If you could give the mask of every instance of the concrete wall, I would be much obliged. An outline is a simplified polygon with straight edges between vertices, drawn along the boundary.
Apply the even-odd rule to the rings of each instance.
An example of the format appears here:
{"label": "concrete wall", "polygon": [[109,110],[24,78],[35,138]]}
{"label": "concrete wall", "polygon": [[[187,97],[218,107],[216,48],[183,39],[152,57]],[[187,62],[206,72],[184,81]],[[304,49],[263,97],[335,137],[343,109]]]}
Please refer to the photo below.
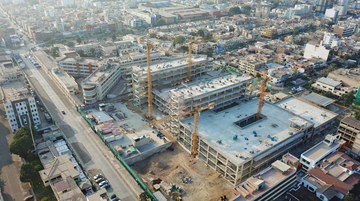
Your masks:
{"label": "concrete wall", "polygon": [[139,161],[141,161],[157,153],[163,152],[164,151],[172,145],[172,143],[170,142],[168,142],[166,143],[148,151],[139,153],[139,154],[125,159],[126,163],[129,165],[131,165]]}

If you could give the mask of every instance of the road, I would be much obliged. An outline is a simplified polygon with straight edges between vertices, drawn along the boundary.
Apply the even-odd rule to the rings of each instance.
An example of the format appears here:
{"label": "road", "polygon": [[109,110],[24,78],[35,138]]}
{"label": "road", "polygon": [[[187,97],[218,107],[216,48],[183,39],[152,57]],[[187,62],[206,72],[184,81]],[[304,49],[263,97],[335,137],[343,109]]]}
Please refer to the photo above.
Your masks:
{"label": "road", "polygon": [[[108,148],[105,146],[91,129],[86,122],[67,99],[66,100],[60,91],[47,75],[45,72],[32,65],[31,62],[23,57],[23,59],[27,67],[26,72],[38,95],[56,123],[65,134],[69,143],[71,144],[80,157],[85,169],[87,170],[94,169],[101,169],[104,174],[109,181],[114,192],[121,200],[128,201],[138,200],[137,195],[142,191],[122,165],[116,160]],[[66,113],[65,115],[61,114],[62,110]]]}

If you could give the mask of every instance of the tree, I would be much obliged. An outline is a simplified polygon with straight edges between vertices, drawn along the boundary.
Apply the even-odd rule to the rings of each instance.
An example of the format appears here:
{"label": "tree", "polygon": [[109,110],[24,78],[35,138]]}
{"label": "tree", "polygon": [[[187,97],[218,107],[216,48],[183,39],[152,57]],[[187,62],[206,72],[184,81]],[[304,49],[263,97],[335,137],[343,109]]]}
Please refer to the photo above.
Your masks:
{"label": "tree", "polygon": [[174,38],[173,43],[174,45],[179,44],[184,44],[186,39],[185,38],[184,36],[178,36]]}
{"label": "tree", "polygon": [[354,96],[354,92],[350,92],[348,93],[343,95],[339,98],[339,102],[345,106],[349,106],[353,103],[355,98]]}
{"label": "tree", "polygon": [[66,43],[67,46],[72,48],[73,47],[75,46],[75,43],[71,41],[70,41]]}
{"label": "tree", "polygon": [[360,120],[360,111],[356,111],[355,114],[355,118],[358,120]]}
{"label": "tree", "polygon": [[57,47],[53,47],[52,49],[51,47],[50,53],[53,58],[59,57],[59,48]]}
{"label": "tree", "polygon": [[33,177],[34,177],[36,173],[37,175],[37,171],[30,165],[32,164],[24,164],[21,166],[20,173],[20,181],[23,182],[31,182]]}
{"label": "tree", "polygon": [[79,49],[81,50],[78,50],[77,52],[80,56],[81,57],[85,57],[86,56],[83,50]]}
{"label": "tree", "polygon": [[[24,127],[17,130],[14,135],[13,140],[10,145],[10,152],[19,156],[26,159],[31,155],[31,151],[33,147],[33,144],[30,132],[30,130],[28,127]],[[33,131],[34,135],[36,132],[37,131]]]}
{"label": "tree", "polygon": [[192,31],[192,32],[189,33],[189,35],[193,36],[197,36],[197,33]]}
{"label": "tree", "polygon": [[115,33],[114,35],[113,33],[112,37],[112,41],[116,41],[116,37],[117,38]]}
{"label": "tree", "polygon": [[166,24],[166,21],[163,19],[161,18],[157,20],[157,24],[158,26],[162,26]]}
{"label": "tree", "polygon": [[78,44],[81,44],[82,40],[80,37],[76,37],[78,38],[76,40]]}
{"label": "tree", "polygon": [[198,30],[197,35],[203,37],[205,36],[205,33],[203,29],[199,29],[201,30]]}
{"label": "tree", "polygon": [[250,15],[252,10],[252,7],[249,5],[244,5],[243,7],[242,5],[241,12],[246,15]]}
{"label": "tree", "polygon": [[234,15],[242,13],[241,12],[240,8],[237,6],[233,7],[232,6],[229,10],[229,14]]}

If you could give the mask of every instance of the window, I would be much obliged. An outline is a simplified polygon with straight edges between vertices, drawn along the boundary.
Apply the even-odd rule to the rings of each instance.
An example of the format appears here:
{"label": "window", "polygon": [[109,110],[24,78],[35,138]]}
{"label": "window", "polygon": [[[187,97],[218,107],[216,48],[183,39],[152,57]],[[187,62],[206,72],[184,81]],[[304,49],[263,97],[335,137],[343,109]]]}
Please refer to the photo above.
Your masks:
{"label": "window", "polygon": [[326,198],[321,194],[320,193],[319,197],[322,201],[323,200]]}
{"label": "window", "polygon": [[315,190],[315,189],[309,186],[308,187],[309,191],[314,192]]}

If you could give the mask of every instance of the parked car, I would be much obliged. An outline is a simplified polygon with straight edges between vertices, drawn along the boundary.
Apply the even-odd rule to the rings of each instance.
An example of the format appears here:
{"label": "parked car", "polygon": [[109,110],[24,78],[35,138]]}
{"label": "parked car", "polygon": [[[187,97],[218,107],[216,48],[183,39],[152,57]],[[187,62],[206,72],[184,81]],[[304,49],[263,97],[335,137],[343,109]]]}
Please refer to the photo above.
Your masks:
{"label": "parked car", "polygon": [[93,179],[95,180],[99,178],[103,178],[104,177],[100,174],[98,174],[94,176]]}
{"label": "parked car", "polygon": [[94,180],[96,181],[94,182],[99,183],[105,181],[105,178],[102,177]]}
{"label": "parked car", "polygon": [[107,189],[111,187],[110,184],[105,184],[102,186],[100,186],[100,188],[105,189]]}
{"label": "parked car", "polygon": [[110,197],[110,199],[115,199],[117,197],[116,194],[112,194]]}
{"label": "parked car", "polygon": [[105,180],[101,182],[100,181],[99,186],[102,186],[109,183],[107,180]]}
{"label": "parked car", "polygon": [[66,114],[65,111],[61,111],[64,116]]}

